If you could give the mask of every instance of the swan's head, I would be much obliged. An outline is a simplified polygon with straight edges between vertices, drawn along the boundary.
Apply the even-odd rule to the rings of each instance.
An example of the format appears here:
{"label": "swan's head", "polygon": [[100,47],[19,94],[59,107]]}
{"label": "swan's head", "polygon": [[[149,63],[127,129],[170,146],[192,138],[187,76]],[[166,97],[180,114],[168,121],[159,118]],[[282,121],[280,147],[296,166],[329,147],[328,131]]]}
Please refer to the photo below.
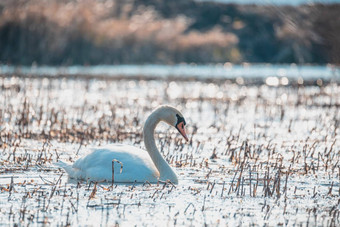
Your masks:
{"label": "swan's head", "polygon": [[163,120],[171,126],[175,127],[184,138],[187,142],[188,140],[188,138],[186,134],[185,128],[186,122],[181,112],[176,109],[176,108],[169,106],[163,106],[158,109],[161,111],[162,111],[163,119]]}

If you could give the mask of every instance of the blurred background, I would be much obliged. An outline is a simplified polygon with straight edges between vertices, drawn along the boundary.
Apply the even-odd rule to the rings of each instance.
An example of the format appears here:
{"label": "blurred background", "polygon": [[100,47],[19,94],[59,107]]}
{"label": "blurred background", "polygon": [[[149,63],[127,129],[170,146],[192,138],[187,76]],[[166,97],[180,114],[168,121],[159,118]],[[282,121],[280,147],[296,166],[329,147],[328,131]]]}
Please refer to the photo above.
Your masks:
{"label": "blurred background", "polygon": [[151,0],[102,0],[98,1],[80,0],[1,0],[0,4],[0,65],[52,65],[56,66],[85,65],[150,64],[166,64],[193,63],[200,64],[233,63],[237,64],[245,62],[254,63],[295,64],[310,64],[340,63],[340,0],[311,1],[305,0],[276,1],[262,0],[219,0],[215,1],[187,0],[173,0],[169,1]]}

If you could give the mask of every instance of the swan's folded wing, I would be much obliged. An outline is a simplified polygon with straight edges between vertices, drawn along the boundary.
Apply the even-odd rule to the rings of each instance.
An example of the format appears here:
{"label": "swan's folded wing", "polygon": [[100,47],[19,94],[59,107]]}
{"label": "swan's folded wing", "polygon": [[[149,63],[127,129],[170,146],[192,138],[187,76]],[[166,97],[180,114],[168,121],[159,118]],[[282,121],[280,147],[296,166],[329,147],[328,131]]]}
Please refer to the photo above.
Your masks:
{"label": "swan's folded wing", "polygon": [[[97,181],[103,180],[110,181],[112,180],[112,166],[114,163],[114,180],[117,182],[143,182],[148,181],[153,182],[157,182],[159,175],[158,171],[147,152],[138,148],[132,146],[122,145],[110,145],[102,148],[94,149],[93,152],[77,160],[73,165],[71,169],[66,170],[71,176],[79,176],[73,178],[84,179],[89,179]],[[115,162],[111,162],[116,159],[121,163]],[[69,171],[74,171],[74,173],[69,173]]]}

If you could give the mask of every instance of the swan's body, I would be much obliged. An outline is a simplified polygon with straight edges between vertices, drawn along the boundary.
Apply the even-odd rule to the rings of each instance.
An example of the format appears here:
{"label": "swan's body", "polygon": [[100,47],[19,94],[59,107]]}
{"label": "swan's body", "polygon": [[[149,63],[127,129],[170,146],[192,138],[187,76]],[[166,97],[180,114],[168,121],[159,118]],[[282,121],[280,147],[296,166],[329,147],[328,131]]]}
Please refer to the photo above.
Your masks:
{"label": "swan's body", "polygon": [[184,128],[185,121],[180,112],[173,107],[163,106],[154,111],[147,119],[144,126],[143,133],[145,146],[147,150],[143,150],[132,146],[119,144],[114,144],[94,149],[93,152],[79,159],[72,165],[67,164],[63,162],[58,162],[57,164],[65,169],[70,178],[98,181],[112,181],[112,161],[116,160],[122,163],[123,167],[121,172],[121,164],[114,162],[114,182],[120,182],[124,183],[131,182],[146,182],[155,183],[159,180],[169,180],[173,183],[178,183],[177,175],[175,173],[162,156],[156,147],[153,134],[156,126],[160,121],[164,121],[171,125],[176,127],[183,136],[187,139]]}
{"label": "swan's body", "polygon": [[143,182],[147,181],[152,182],[157,182],[159,177],[159,172],[153,163],[148,153],[144,150],[132,146],[119,144],[114,144],[103,147],[94,149],[92,153],[79,159],[71,166],[64,163],[60,164],[68,173],[71,178],[80,179],[89,179],[93,181],[100,181],[104,180],[108,181],[112,181],[112,160],[119,160],[123,165],[122,173],[120,173],[121,165],[114,161],[114,182]]}

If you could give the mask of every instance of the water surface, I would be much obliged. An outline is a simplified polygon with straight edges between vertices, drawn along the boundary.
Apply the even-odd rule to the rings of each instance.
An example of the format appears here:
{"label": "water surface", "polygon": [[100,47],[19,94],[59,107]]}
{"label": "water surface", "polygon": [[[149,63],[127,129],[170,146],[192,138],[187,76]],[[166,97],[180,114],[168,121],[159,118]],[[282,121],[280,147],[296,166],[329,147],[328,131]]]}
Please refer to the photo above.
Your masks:
{"label": "water surface", "polygon": [[109,65],[87,66],[73,66],[63,67],[41,66],[38,67],[34,66],[30,67],[20,66],[10,66],[4,65],[0,66],[0,74],[7,75],[24,75],[47,76],[56,76],[60,75],[69,76],[79,75],[99,77],[100,76],[105,76],[113,78],[123,76],[149,76],[160,79],[172,77],[207,79],[234,79],[238,78],[257,79],[265,79],[269,77],[286,78],[292,80],[296,80],[300,78],[304,80],[315,80],[320,79],[329,81],[331,80],[340,81],[340,68],[333,65],[284,65],[262,64],[254,64],[234,65],[230,64],[210,65],[190,65],[185,64],[181,65]]}

